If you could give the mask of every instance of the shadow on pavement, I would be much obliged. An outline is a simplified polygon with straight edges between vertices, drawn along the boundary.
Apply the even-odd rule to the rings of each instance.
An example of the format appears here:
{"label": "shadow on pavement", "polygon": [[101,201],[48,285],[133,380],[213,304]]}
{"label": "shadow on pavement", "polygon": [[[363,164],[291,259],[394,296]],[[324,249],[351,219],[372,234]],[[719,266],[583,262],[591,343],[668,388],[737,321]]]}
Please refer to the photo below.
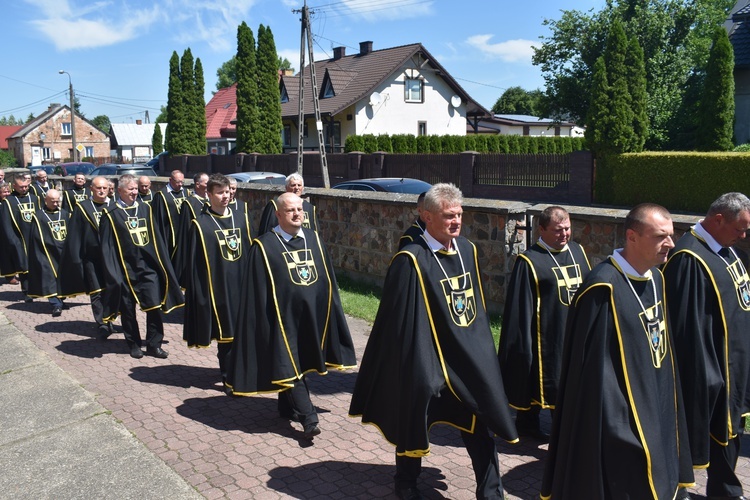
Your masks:
{"label": "shadow on pavement", "polygon": [[63,341],[55,348],[64,353],[76,357],[93,359],[102,357],[106,354],[117,354],[128,355],[129,351],[125,342],[103,341],[97,338],[87,338],[85,339],[72,341],[70,340]]}
{"label": "shadow on pavement", "polygon": [[[373,489],[393,492],[395,465],[377,465],[349,462],[323,461],[317,463],[295,467],[278,467],[268,471],[271,478],[267,483],[268,487],[286,496],[301,499],[319,499],[330,498],[333,493],[344,494],[348,498],[362,499],[373,498]],[[445,477],[437,468],[423,466],[418,482],[418,487],[424,498],[438,499],[447,498],[439,492],[448,490],[444,481]],[[313,483],[309,481],[326,477],[326,483]],[[386,494],[376,494],[381,499]]]}
{"label": "shadow on pavement", "polygon": [[97,337],[98,329],[97,325],[92,321],[70,320],[72,321],[52,321],[36,325],[35,329],[40,332],[47,333],[69,333],[91,338]]}
{"label": "shadow on pavement", "polygon": [[132,368],[130,373],[130,377],[135,380],[140,382],[186,388],[194,387],[204,390],[214,390],[221,391],[221,375],[218,366],[215,368],[199,367],[186,365],[174,365],[169,364],[157,366],[140,366]]}
{"label": "shadow on pavement", "polygon": [[316,394],[323,395],[327,395],[343,393],[352,393],[356,379],[358,373],[351,370],[345,371],[341,371],[330,368],[327,375],[320,375],[315,372],[312,372],[305,376],[310,392]]}

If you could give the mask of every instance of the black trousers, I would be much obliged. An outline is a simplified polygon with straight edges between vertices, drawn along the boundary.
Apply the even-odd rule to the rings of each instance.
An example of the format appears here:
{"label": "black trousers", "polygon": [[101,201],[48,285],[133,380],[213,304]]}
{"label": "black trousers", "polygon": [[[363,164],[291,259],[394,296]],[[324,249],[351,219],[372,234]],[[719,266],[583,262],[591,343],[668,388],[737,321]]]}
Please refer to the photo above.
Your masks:
{"label": "black trousers", "polygon": [[718,496],[719,497],[734,497],[743,495],[743,488],[740,480],[736,475],[735,470],[739,457],[742,434],[744,429],[745,421],[744,417],[741,421],[741,428],[739,434],[734,439],[730,439],[727,446],[722,446],[712,439],[710,439],[710,464],[707,470],[707,481],[706,492],[708,497]]}
{"label": "black trousers", "polygon": [[[136,315],[136,302],[134,297],[129,294],[124,294],[121,299],[121,309],[120,311],[125,339],[131,349],[135,345],[142,346],[142,342]],[[146,338],[145,342],[147,347],[160,347],[162,343],[164,335],[163,324],[163,317],[160,309],[155,309],[150,311],[146,312]]]}
{"label": "black trousers", "polygon": [[222,378],[222,382],[226,381],[228,367],[229,361],[229,357],[231,350],[232,346],[232,342],[217,342],[217,356],[219,363],[220,370]]}
{"label": "black trousers", "polygon": [[319,419],[316,410],[311,401],[308,388],[304,378],[300,380],[297,380],[293,388],[279,393],[278,398],[278,408],[279,414],[283,417],[298,421],[305,427],[311,426],[318,423]]}
{"label": "black trousers", "polygon": [[104,324],[103,317],[103,306],[101,300],[101,292],[97,292],[90,294],[90,300],[92,312],[96,323],[99,327]]}
{"label": "black trousers", "polygon": [[[504,498],[501,478],[499,470],[499,461],[495,443],[484,424],[477,421],[473,434],[462,431],[461,436],[471,460],[477,483],[476,494],[477,499],[500,499]],[[395,484],[397,489],[411,488],[416,487],[417,478],[421,472],[421,458],[416,458],[396,455],[396,464]]]}

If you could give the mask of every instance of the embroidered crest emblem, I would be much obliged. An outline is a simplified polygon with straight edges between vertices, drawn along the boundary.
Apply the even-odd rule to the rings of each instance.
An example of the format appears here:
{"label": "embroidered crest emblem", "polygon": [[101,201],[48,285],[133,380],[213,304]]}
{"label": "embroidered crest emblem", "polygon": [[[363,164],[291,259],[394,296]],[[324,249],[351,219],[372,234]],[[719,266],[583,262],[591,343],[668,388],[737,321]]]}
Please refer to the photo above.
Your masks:
{"label": "embroidered crest emblem", "polygon": [[20,212],[22,220],[25,222],[29,223],[32,221],[35,210],[35,205],[32,201],[28,203],[19,203],[18,208]]}
{"label": "embroidered crest emblem", "polygon": [[[466,327],[470,325],[476,317],[477,312],[475,292],[473,286],[472,277],[468,272],[462,275],[441,280],[441,284],[451,317],[455,324],[461,327]],[[465,287],[461,289],[465,282]]]}
{"label": "embroidered crest emblem", "polygon": [[222,258],[228,261],[236,261],[241,257],[242,253],[240,234],[240,228],[233,228],[213,231],[216,237],[218,242]]}
{"label": "embroidered crest emblem", "polygon": [[182,205],[185,199],[186,198],[179,197],[175,197],[174,199],[174,203],[178,213],[182,212],[181,211]]}
{"label": "embroidered crest emblem", "polygon": [[552,270],[554,273],[557,281],[558,293],[558,297],[561,303],[568,307],[571,304],[576,292],[583,281],[582,278],[579,264],[565,266],[553,267]]}
{"label": "embroidered crest emblem", "polygon": [[145,218],[132,217],[128,217],[126,221],[126,226],[133,242],[137,246],[148,246],[150,239],[147,224]]}
{"label": "embroidered crest emblem", "polygon": [[61,220],[57,221],[49,221],[48,224],[52,233],[53,238],[57,241],[65,241],[67,234],[67,226],[65,220]]}
{"label": "embroidered crest emblem", "polygon": [[315,229],[311,227],[311,226],[309,214],[307,211],[303,211],[303,218],[302,227],[310,229]]}
{"label": "embroidered crest emblem", "polygon": [[731,276],[733,283],[735,287],[738,301],[741,308],[746,311],[750,311],[750,279],[744,266],[739,259],[735,259],[735,261],[727,266],[727,270]]}
{"label": "embroidered crest emblem", "polygon": [[77,202],[83,201],[87,199],[87,194],[86,196],[85,192],[80,194],[76,192],[74,197]]}
{"label": "embroidered crest emblem", "polygon": [[305,286],[309,286],[315,283],[318,278],[318,272],[313,257],[312,250],[306,249],[287,252],[283,254],[289,273],[291,281],[296,285]]}
{"label": "embroidered crest emblem", "polygon": [[654,306],[649,308],[644,312],[639,313],[640,319],[648,340],[653,364],[654,368],[661,368],[663,359],[666,355],[667,349],[667,340],[663,309],[661,301]]}

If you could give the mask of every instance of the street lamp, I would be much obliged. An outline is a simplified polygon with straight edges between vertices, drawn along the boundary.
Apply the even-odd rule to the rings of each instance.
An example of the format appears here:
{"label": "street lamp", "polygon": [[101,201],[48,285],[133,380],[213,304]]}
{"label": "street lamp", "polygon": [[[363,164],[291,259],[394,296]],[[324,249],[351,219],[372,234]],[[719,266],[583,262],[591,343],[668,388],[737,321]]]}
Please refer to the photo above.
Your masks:
{"label": "street lamp", "polygon": [[67,74],[69,79],[70,110],[71,114],[71,129],[72,151],[72,158],[74,162],[78,161],[77,152],[75,121],[74,94],[71,76],[68,72],[63,70],[59,70],[59,74]]}

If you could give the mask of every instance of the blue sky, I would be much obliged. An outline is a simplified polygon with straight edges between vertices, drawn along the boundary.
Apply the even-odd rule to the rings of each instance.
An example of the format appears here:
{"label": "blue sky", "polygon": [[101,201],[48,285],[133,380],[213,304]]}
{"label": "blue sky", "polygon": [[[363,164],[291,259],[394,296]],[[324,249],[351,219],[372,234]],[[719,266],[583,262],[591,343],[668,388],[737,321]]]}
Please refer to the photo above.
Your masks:
{"label": "blue sky", "polygon": [[[300,8],[303,0],[17,0],[3,4],[4,49],[0,77],[0,116],[27,117],[29,113],[40,114],[52,103],[67,103],[68,77],[57,70],[69,71],[85,117],[106,114],[115,123],[132,123],[148,110],[152,122],[167,100],[168,60],[174,50],[181,54],[189,46],[194,56],[200,58],[204,68],[207,102],[216,86],[216,69],[236,52],[236,27],[244,20],[256,34],[259,23],[272,28],[278,53],[291,61],[295,71],[299,69],[300,26],[299,15],[291,10]],[[358,52],[359,42],[371,40],[374,50],[421,42],[475,100],[489,109],[506,88],[517,85],[529,89],[544,87],[539,69],[531,64],[532,48],[548,32],[542,21],[546,18],[559,19],[561,9],[600,10],[605,0],[462,0],[309,0],[315,44],[313,49],[316,60],[331,58],[334,46],[346,46],[347,55]]]}

